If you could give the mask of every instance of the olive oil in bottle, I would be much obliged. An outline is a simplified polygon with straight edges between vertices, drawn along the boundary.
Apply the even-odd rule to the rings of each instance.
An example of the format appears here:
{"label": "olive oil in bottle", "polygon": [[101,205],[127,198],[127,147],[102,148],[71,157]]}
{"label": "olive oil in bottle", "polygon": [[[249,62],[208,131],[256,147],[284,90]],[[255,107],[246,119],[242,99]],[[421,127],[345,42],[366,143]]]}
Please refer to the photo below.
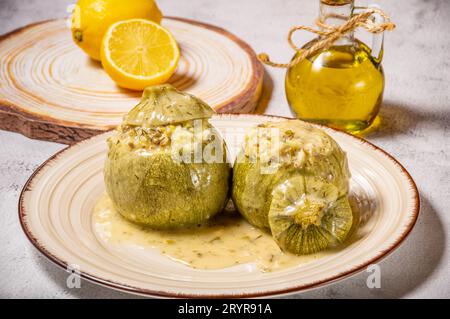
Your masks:
{"label": "olive oil in bottle", "polygon": [[[358,132],[370,126],[377,115],[382,102],[384,86],[384,76],[381,64],[382,50],[382,38],[376,38],[381,35],[375,35],[374,40],[375,45],[379,47],[377,57],[373,56],[373,50],[359,40],[354,39],[353,34],[348,34],[335,42],[331,47],[305,59],[289,68],[286,73],[285,86],[286,94],[289,105],[298,118],[303,120],[322,124],[352,132]],[[339,1],[321,0],[321,11],[322,19],[329,25],[340,25],[354,13],[353,1]],[[313,40],[302,48],[307,49],[318,40]]]}
{"label": "olive oil in bottle", "polygon": [[377,65],[371,56],[367,46],[358,41],[356,45],[349,45],[335,46],[299,63],[288,70],[285,85],[288,102],[298,118],[327,125],[333,127],[349,131],[359,131],[364,129],[372,123],[378,113],[382,100],[384,85],[384,77],[381,65]]}

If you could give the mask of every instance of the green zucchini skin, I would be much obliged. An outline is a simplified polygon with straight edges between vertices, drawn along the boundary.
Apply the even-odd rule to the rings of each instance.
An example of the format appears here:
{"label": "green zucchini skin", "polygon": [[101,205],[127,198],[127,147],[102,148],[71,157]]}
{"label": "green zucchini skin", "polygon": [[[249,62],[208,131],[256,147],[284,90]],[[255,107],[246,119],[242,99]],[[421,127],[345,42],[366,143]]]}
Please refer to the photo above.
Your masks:
{"label": "green zucchini skin", "polygon": [[228,163],[180,163],[172,159],[170,152],[156,152],[149,156],[143,156],[139,154],[139,150],[131,151],[122,151],[120,146],[111,148],[105,166],[104,172],[106,188],[116,210],[124,217],[130,221],[157,229],[180,228],[205,222],[223,209],[228,199],[231,170]]}
{"label": "green zucchini skin", "polygon": [[[272,214],[272,219],[268,219],[271,208],[278,205],[272,205],[274,192],[280,185],[300,177],[304,180],[312,180],[319,181],[319,185],[328,185],[337,191],[336,197],[331,200],[323,199],[324,206],[334,207],[338,200],[345,198],[346,203],[349,190],[349,182],[350,174],[346,154],[334,140],[322,130],[300,121],[293,120],[282,122],[269,122],[253,129],[277,129],[279,136],[278,140],[281,156],[277,163],[277,168],[271,173],[265,172],[263,168],[267,167],[267,163],[263,162],[259,153],[255,152],[247,142],[255,132],[250,132],[246,137],[244,145],[237,157],[233,167],[232,192],[232,199],[237,210],[249,223],[257,227],[266,229],[274,234],[274,228],[279,223],[271,222],[278,217]],[[282,248],[300,254],[315,251],[315,249],[309,249],[284,242],[284,239],[275,238]],[[302,196],[320,197],[320,195],[313,195],[302,192],[294,192],[298,198],[293,200],[300,203]],[[345,238],[350,228],[344,226],[345,234],[341,231],[340,238]],[[328,225],[333,224],[329,217],[325,216],[322,221]],[[299,210],[300,207],[291,204],[289,208],[294,207]],[[284,214],[283,210],[279,210],[275,214]],[[326,245],[316,245],[322,250]],[[279,229],[275,229],[275,233],[279,234]],[[333,214],[333,210],[329,210],[330,214]],[[293,216],[291,223],[295,223]],[[307,208],[301,207],[304,212]],[[297,247],[290,250],[289,247]],[[298,157],[300,151],[302,156]],[[351,221],[351,216],[347,219]],[[348,205],[344,206],[349,209]]]}
{"label": "green zucchini skin", "polygon": [[[107,192],[116,210],[125,218],[136,223],[158,229],[180,228],[203,223],[222,210],[228,201],[230,184],[231,168],[226,159],[226,145],[218,132],[207,120],[215,113],[207,104],[195,96],[179,91],[170,84],[145,88],[140,102],[125,115],[122,125],[118,127],[115,133],[108,141],[109,150],[104,169],[104,176]],[[195,161],[194,150],[207,146],[213,136],[215,143],[214,150],[219,158],[211,160],[203,157]],[[184,155],[187,146],[187,160],[173,156],[180,152]]]}

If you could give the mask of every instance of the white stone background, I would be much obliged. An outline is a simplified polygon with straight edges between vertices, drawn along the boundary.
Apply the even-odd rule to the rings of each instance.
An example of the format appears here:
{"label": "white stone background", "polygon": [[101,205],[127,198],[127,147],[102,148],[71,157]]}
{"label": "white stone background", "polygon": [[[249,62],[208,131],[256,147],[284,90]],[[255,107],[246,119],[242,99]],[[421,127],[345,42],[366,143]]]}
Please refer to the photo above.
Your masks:
{"label": "white stone background", "polygon": [[[450,0],[360,0],[360,5],[375,1],[390,13],[398,28],[386,36],[384,65],[387,83],[382,111],[383,123],[379,130],[365,137],[395,156],[411,173],[419,188],[422,202],[420,218],[411,235],[397,251],[381,263],[381,289],[368,289],[365,282],[368,274],[364,272],[345,280],[308,292],[294,295],[295,298],[342,298],[347,297],[370,298],[450,298],[450,265],[449,243],[450,217]],[[37,166],[65,145],[32,140],[18,134],[0,131],[0,297],[27,298],[124,298],[133,296],[111,290],[83,281],[81,289],[68,289],[65,284],[67,274],[41,256],[26,239],[20,227],[17,215],[17,204],[21,188]],[[292,54],[284,38],[293,24],[311,24],[317,15],[319,0],[160,0],[159,5],[164,14],[186,17],[214,24],[225,28],[246,40],[257,52],[268,51],[278,60],[288,60]],[[39,20],[66,16],[66,7],[75,1],[53,0],[0,0],[0,34]],[[284,95],[284,70],[267,69],[266,89],[271,92],[265,114],[291,115]],[[307,41],[308,35],[299,36],[299,41]]]}

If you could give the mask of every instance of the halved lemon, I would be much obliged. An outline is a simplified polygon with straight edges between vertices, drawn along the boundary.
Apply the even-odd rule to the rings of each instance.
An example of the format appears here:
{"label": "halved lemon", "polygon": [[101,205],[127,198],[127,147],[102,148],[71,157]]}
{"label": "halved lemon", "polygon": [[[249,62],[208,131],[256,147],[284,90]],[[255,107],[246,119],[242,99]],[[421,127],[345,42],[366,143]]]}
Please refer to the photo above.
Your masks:
{"label": "halved lemon", "polygon": [[140,19],[132,19],[118,22],[110,26],[103,39],[101,53],[101,59],[103,67],[108,74],[119,86],[130,89],[137,90],[142,90],[146,87],[152,85],[161,84],[167,81],[175,71],[180,57],[180,52],[176,40],[170,32],[161,26],[148,20]]}

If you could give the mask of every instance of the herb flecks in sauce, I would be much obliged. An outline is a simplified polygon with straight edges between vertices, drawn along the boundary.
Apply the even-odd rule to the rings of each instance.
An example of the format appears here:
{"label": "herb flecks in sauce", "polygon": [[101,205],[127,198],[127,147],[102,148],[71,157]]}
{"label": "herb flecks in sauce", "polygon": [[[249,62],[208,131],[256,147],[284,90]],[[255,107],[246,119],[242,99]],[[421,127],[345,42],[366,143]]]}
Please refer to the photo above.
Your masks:
{"label": "herb flecks in sauce", "polygon": [[114,245],[136,245],[143,248],[156,249],[169,258],[196,269],[219,269],[253,262],[261,272],[271,272],[297,266],[318,259],[327,253],[323,253],[305,256],[299,256],[282,252],[270,234],[252,226],[237,214],[224,213],[217,216],[206,225],[197,225],[185,229],[160,231],[136,225],[127,221],[114,210],[108,196],[104,194],[97,204],[94,211],[94,221],[96,232],[102,240]]}

